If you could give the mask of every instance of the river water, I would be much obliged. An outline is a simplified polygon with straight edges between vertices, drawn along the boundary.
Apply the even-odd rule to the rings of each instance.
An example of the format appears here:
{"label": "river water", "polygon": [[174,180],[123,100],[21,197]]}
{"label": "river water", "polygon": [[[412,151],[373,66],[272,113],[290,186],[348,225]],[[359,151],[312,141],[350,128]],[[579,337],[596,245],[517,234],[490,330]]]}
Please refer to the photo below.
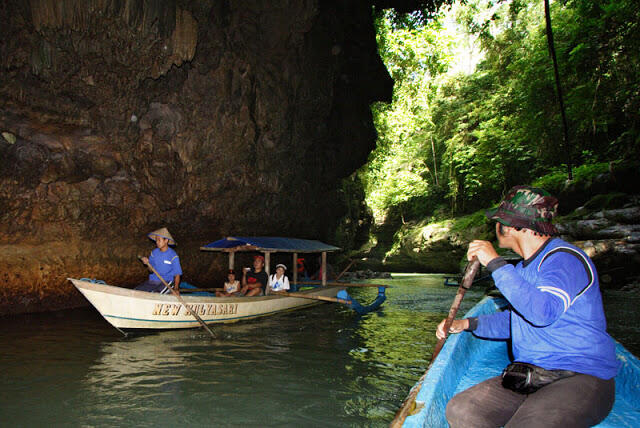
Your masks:
{"label": "river water", "polygon": [[[378,312],[360,316],[340,305],[328,304],[248,322],[214,327],[221,337],[213,341],[203,330],[173,331],[125,338],[91,308],[45,314],[3,318],[0,327],[0,360],[2,371],[0,389],[0,416],[3,426],[135,427],[275,426],[336,427],[387,426],[412,385],[424,372],[436,341],[434,328],[446,314],[456,292],[456,287],[443,287],[443,275],[404,274],[376,282],[393,285],[387,290],[388,299]],[[637,355],[640,350],[640,332],[628,318],[638,319],[636,312],[640,298],[616,293],[605,296],[606,306],[615,308],[610,319],[610,331]],[[467,291],[461,310],[465,312],[482,297],[484,288]],[[358,289],[350,293],[364,304],[375,298],[376,289]]]}

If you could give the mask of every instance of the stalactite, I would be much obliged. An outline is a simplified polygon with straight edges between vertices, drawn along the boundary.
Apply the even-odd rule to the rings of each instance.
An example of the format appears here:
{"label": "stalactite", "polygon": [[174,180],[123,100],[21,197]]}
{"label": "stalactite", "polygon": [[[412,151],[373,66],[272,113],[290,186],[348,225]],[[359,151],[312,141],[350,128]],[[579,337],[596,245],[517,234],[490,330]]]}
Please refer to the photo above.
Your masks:
{"label": "stalactite", "polygon": [[[123,32],[123,25],[134,33],[139,33],[141,37],[152,36],[161,40],[162,55],[156,55],[162,60],[152,63],[152,77],[156,78],[166,73],[172,65],[180,66],[183,62],[192,60],[196,50],[198,30],[198,24],[189,11],[177,7],[174,2],[143,0],[31,0],[30,4],[31,20],[36,31],[45,38],[53,33],[69,35],[73,33],[79,34],[80,39],[102,37],[110,38],[110,34],[95,34],[94,30],[98,21],[112,20],[113,33]],[[36,74],[51,66],[50,58],[45,62],[41,55],[31,64]],[[125,49],[121,52],[129,54],[129,60],[141,60]],[[99,52],[99,47],[104,44],[99,42],[91,51]]]}

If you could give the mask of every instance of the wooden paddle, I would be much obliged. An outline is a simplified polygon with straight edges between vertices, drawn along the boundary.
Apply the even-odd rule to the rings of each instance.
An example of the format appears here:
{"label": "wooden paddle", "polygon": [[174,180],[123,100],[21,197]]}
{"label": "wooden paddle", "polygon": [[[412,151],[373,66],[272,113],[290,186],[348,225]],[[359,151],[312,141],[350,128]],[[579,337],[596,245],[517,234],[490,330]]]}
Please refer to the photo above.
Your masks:
{"label": "wooden paddle", "polygon": [[330,302],[347,304],[351,303],[349,301],[341,299],[335,297],[316,295],[293,292],[279,291],[275,291],[271,293],[273,294],[288,297],[304,298],[305,299],[320,300]]}
{"label": "wooden paddle", "polygon": [[459,287],[443,327],[445,337],[438,340],[433,352],[431,361],[427,369],[418,382],[411,390],[399,409],[389,427],[396,428],[401,427],[407,417],[415,408],[415,401],[424,380],[429,370],[433,364],[444,345],[450,328],[460,306],[462,300],[467,289],[471,287],[474,278],[480,269],[480,263],[475,256],[472,261],[467,265],[461,285]]}
{"label": "wooden paddle", "polygon": [[137,257],[158,277],[165,287],[169,289],[172,293],[178,300],[188,311],[201,325],[211,336],[212,338],[216,338],[216,336],[213,332],[207,325],[200,317],[200,316],[196,313],[188,306],[186,304],[180,295],[173,287],[169,286],[162,276],[160,276],[150,263],[144,263],[141,256]]}

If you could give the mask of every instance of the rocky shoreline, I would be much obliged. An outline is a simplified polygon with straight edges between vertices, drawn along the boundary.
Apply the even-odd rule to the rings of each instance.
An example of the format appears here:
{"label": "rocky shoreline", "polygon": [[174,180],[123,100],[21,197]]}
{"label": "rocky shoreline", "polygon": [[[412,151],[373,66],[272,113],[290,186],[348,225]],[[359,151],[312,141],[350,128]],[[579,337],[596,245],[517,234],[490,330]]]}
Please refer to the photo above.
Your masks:
{"label": "rocky shoreline", "polygon": [[640,279],[640,197],[636,195],[631,195],[628,202],[621,208],[590,210],[588,205],[579,208],[563,222],[557,225],[564,238],[583,249],[594,261],[598,270],[602,287],[615,289],[632,288]]}
{"label": "rocky shoreline", "polygon": [[[585,183],[567,183],[559,193],[561,216],[555,221],[562,238],[582,248],[593,260],[598,270],[602,289],[627,290],[633,293],[640,292],[640,196],[636,185],[640,170],[636,165],[620,173],[603,174]],[[377,243],[349,256],[361,258],[357,267],[374,271],[439,273],[460,274],[466,264],[464,258],[468,244],[472,239],[496,240],[493,225],[479,212],[475,219],[462,218],[431,222],[426,221],[403,224],[394,228],[389,225],[379,225],[376,237]]]}
{"label": "rocky shoreline", "polygon": [[369,279],[376,279],[380,278],[387,279],[392,278],[391,273],[387,272],[382,272],[374,271],[370,269],[364,270],[358,270],[351,272],[345,272],[342,276],[340,280],[346,282],[358,280]]}

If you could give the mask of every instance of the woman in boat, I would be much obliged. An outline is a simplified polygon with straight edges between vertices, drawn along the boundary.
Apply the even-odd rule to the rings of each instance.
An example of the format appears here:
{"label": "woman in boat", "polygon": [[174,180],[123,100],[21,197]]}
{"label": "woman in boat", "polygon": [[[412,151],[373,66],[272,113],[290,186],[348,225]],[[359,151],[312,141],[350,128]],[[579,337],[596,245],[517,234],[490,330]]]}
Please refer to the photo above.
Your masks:
{"label": "woman in boat", "polygon": [[[475,240],[469,246],[467,256],[469,260],[475,257],[490,271],[497,287],[510,303],[508,310],[494,314],[454,321],[449,332],[473,331],[476,336],[489,339],[511,339],[511,349],[515,362],[506,367],[502,375],[489,379],[454,396],[446,407],[446,417],[452,427],[586,427],[595,425],[605,418],[613,406],[615,390],[614,378],[618,369],[614,342],[607,332],[597,273],[594,264],[582,250],[554,236],[559,233],[551,221],[556,212],[558,201],[544,190],[525,186],[515,186],[497,208],[487,212],[488,217],[497,221],[496,230],[499,247],[512,249],[524,259],[514,267],[500,257],[490,242]],[[437,337],[444,337],[443,322],[437,328]]]}
{"label": "woman in boat", "polygon": [[267,289],[267,295],[272,291],[276,292],[281,291],[286,291],[290,289],[290,284],[288,279],[286,275],[285,276],[286,266],[283,264],[277,264],[276,267],[276,272],[269,277],[269,283]]}
{"label": "woman in boat", "polygon": [[[150,264],[163,279],[167,284],[173,282],[174,289],[179,293],[179,286],[182,273],[179,257],[175,251],[169,245],[175,246],[177,243],[172,237],[167,228],[164,227],[148,234],[149,239],[154,240],[157,248],[152,251],[149,257],[142,257],[141,260],[146,265]],[[153,272],[151,272],[147,281],[134,288],[138,290],[153,292],[165,293],[169,292],[164,285],[159,277]]]}
{"label": "woman in boat", "polygon": [[249,267],[243,269],[242,285],[241,293],[246,296],[261,296],[265,294],[265,290],[268,283],[268,277],[264,269],[264,257],[259,255],[254,257],[253,264],[253,269],[247,268]]}
{"label": "woman in boat", "polygon": [[227,278],[227,282],[224,283],[223,291],[216,291],[216,297],[227,297],[243,295],[240,291],[241,286],[239,281],[235,278],[235,272],[233,269],[229,269]]}

